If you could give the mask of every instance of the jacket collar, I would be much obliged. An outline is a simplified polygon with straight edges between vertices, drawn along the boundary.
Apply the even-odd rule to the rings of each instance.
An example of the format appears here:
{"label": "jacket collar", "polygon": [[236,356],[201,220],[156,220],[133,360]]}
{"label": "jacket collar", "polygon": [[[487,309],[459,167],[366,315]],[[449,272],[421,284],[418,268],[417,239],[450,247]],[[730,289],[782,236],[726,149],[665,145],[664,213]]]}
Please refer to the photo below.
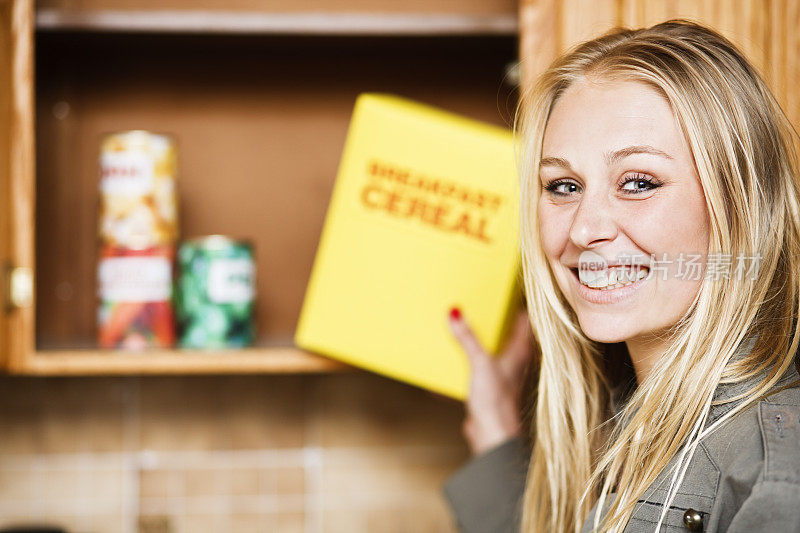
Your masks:
{"label": "jacket collar", "polygon": [[[732,399],[751,390],[767,379],[771,368],[766,368],[756,374],[739,382],[731,383],[720,383],[714,393],[707,421],[709,425],[736,407],[743,399],[736,400]],[[800,374],[797,369],[794,361],[769,391],[771,392],[800,379]],[[757,339],[757,334],[744,340],[732,357],[731,361],[741,360],[748,356],[752,350]]]}
{"label": "jacket collar", "polygon": [[[752,389],[765,380],[770,372],[768,368],[742,381],[733,383],[720,383],[715,390],[706,424],[709,425],[737,406],[743,400],[729,401]],[[636,387],[635,381],[627,385],[618,386],[612,391],[611,404],[611,411],[614,416],[619,415]],[[793,382],[800,380],[800,374],[795,363],[791,364],[784,374],[770,390],[770,392],[774,391]],[[736,350],[731,359],[733,361],[744,359],[752,350],[757,339],[757,334],[745,339]]]}

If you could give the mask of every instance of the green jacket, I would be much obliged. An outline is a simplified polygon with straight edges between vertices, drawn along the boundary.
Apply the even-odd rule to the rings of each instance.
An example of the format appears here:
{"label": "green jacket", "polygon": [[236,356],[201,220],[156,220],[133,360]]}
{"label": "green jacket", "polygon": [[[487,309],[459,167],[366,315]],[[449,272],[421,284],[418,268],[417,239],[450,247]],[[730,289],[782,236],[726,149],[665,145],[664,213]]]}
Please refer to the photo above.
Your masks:
{"label": "green jacket", "polygon": [[[668,511],[661,531],[703,531],[707,533],[800,532],[800,376],[793,365],[765,398],[743,410],[703,440],[696,450]],[[519,531],[521,504],[530,449],[522,437],[515,437],[472,459],[444,482],[443,491],[461,531],[465,533],[498,533]],[[654,532],[668,491],[672,471],[671,462],[639,501],[625,530],[629,533]],[[751,387],[762,375],[741,383],[720,385],[715,392],[715,399],[731,398]],[[711,407],[708,425],[734,407],[735,402]],[[594,508],[581,529],[584,533],[592,530]]]}

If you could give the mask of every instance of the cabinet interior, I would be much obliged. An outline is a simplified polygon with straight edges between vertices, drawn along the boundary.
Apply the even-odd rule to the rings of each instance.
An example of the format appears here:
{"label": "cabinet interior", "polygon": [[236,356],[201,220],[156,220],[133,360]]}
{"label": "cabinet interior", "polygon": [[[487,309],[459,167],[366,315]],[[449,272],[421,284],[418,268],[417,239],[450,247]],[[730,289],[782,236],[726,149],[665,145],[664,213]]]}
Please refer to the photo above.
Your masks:
{"label": "cabinet interior", "polygon": [[36,166],[36,341],[38,350],[63,350],[94,347],[97,302],[96,296],[98,157],[102,134],[129,129],[140,129],[173,134],[178,142],[181,237],[222,234],[251,240],[255,246],[257,269],[257,328],[260,346],[291,346],[355,99],[360,92],[375,91],[397,94],[495,124],[509,125],[513,119],[516,90],[504,80],[505,70],[516,58],[516,36],[504,35],[387,37],[61,32],[38,31],[35,38]]}

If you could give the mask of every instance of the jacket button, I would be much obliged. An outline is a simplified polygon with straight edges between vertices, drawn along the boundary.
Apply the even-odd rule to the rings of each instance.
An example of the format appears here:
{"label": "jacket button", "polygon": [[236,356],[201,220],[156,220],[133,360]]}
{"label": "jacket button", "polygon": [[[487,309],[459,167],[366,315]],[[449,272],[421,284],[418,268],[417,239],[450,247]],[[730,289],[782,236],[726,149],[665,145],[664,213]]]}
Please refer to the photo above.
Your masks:
{"label": "jacket button", "polygon": [[690,508],[686,510],[683,516],[683,521],[688,530],[693,531],[702,531],[703,527],[702,515],[697,511]]}

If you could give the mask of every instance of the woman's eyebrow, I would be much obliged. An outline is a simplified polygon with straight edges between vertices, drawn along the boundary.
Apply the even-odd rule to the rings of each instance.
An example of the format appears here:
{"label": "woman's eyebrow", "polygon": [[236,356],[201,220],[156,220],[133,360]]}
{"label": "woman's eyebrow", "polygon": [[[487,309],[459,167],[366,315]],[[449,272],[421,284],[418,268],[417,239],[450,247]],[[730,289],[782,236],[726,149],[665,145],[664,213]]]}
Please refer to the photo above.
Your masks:
{"label": "woman's eyebrow", "polygon": [[[659,156],[668,159],[673,159],[673,157],[667,153],[650,145],[633,145],[610,152],[605,153],[605,158],[608,165],[611,165],[624,158],[636,154],[649,154]],[[561,157],[550,156],[541,158],[540,167],[551,166],[563,168],[572,172],[572,167],[568,161]]]}
{"label": "woman's eyebrow", "polygon": [[540,162],[540,167],[547,166],[554,166],[563,168],[572,171],[572,168],[570,164],[566,159],[559,157],[543,157]]}
{"label": "woman's eyebrow", "polygon": [[629,146],[606,154],[606,162],[610,165],[621,159],[631,155],[644,153],[663,157],[669,159],[673,159],[672,156],[661,150],[648,145],[636,145],[632,146]]}

